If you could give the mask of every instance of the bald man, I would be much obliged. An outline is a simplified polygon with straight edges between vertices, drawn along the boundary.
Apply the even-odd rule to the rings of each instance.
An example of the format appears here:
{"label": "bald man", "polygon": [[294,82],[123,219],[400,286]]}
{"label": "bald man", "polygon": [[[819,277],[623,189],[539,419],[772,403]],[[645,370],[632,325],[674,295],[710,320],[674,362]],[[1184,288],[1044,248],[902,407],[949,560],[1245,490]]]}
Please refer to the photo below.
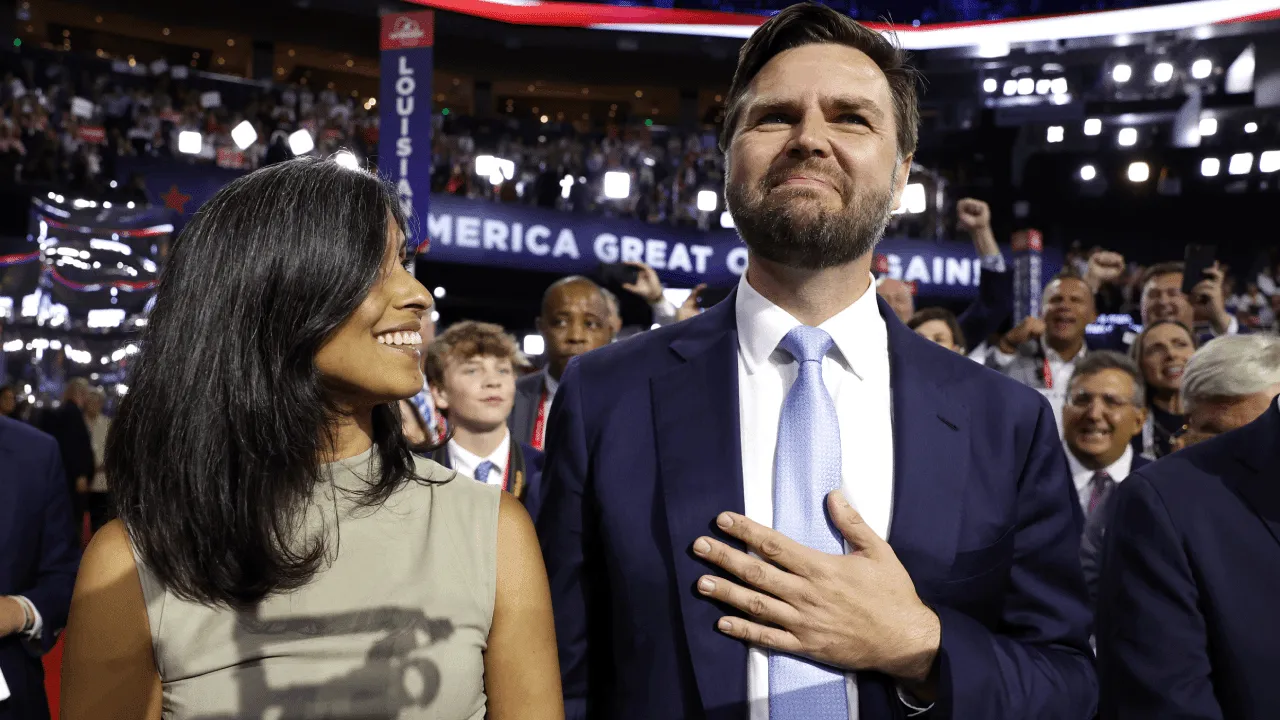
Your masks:
{"label": "bald man", "polygon": [[546,422],[559,385],[559,380],[570,359],[610,343],[616,332],[609,307],[601,288],[591,280],[580,276],[570,276],[553,283],[544,294],[537,327],[545,341],[548,362],[544,370],[517,380],[515,404],[509,422],[513,437],[518,441],[541,450],[545,436]]}

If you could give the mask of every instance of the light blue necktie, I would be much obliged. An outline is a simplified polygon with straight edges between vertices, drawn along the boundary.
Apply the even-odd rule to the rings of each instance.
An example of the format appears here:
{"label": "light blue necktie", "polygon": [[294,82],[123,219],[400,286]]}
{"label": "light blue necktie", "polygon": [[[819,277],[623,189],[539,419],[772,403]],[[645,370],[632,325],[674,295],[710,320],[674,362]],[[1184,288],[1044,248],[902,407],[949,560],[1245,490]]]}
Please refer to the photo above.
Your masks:
{"label": "light blue necktie", "polygon": [[475,470],[475,479],[482,483],[487,483],[487,479],[491,472],[497,467],[491,462],[486,460],[479,463]]}
{"label": "light blue necktie", "polygon": [[[843,554],[842,537],[827,518],[825,496],[842,485],[840,434],[835,404],[821,377],[823,359],[834,343],[830,335],[821,329],[799,325],[787,334],[778,346],[799,362],[798,376],[782,404],[775,464],[773,522],[774,529],[808,547],[830,554]],[[849,720],[845,675],[827,666],[775,651],[769,655],[769,720]]]}

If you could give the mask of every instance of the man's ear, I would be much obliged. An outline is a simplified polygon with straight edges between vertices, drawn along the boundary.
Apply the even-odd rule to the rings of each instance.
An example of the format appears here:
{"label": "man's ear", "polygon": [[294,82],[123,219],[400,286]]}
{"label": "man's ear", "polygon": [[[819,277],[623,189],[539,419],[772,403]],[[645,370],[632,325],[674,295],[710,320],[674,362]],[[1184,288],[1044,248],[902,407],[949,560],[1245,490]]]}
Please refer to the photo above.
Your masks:
{"label": "man's ear", "polygon": [[913,155],[909,155],[898,162],[896,170],[896,181],[893,190],[893,200],[892,209],[897,209],[902,205],[905,188],[908,183],[910,171],[913,159]]}

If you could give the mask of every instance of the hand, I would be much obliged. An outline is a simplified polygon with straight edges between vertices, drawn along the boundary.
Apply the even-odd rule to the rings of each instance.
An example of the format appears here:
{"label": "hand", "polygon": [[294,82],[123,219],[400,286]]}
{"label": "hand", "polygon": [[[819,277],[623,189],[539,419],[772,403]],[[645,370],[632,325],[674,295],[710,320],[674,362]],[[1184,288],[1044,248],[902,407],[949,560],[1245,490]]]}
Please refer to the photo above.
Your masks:
{"label": "hand", "polygon": [[[838,490],[828,495],[827,504],[833,522],[855,551],[848,555],[829,555],[804,546],[740,515],[722,512],[716,523],[724,532],[742,541],[763,560],[755,558],[707,536],[696,540],[693,552],[747,582],[751,588],[710,574],[700,579],[698,586],[702,594],[743,611],[750,618],[724,617],[717,623],[721,632],[750,644],[805,657],[842,669],[880,671],[911,685],[912,692],[929,681],[942,638],[939,618],[918,598],[910,577],[887,542],[876,536]],[[927,701],[931,691],[916,695]]]}
{"label": "hand", "polygon": [[702,309],[698,303],[701,292],[707,288],[707,284],[703,283],[696,286],[682,305],[677,309],[676,316],[676,321],[678,322],[689,319],[702,313]]}
{"label": "hand", "polygon": [[1194,311],[1194,318],[1198,321],[1210,322],[1217,334],[1226,334],[1231,318],[1225,307],[1225,300],[1222,288],[1224,273],[1216,262],[1213,267],[1204,270],[1206,278],[1195,285],[1189,298]]}
{"label": "hand", "polygon": [[1011,330],[1000,340],[999,349],[1007,354],[1014,354],[1019,346],[1033,338],[1041,337],[1045,331],[1044,321],[1040,317],[1029,316],[1016,327]]}
{"label": "hand", "polygon": [[20,600],[7,596],[0,596],[0,638],[4,638],[20,632],[26,624],[26,614]]}
{"label": "hand", "polygon": [[989,205],[984,201],[972,198],[963,198],[958,201],[956,207],[958,224],[964,230],[971,233],[977,230],[990,229],[991,217]]}
{"label": "hand", "polygon": [[1125,258],[1118,253],[1107,251],[1098,251],[1089,257],[1085,280],[1092,290],[1096,293],[1103,284],[1113,282],[1120,278],[1125,269]]}
{"label": "hand", "polygon": [[645,299],[651,306],[662,300],[664,287],[653,268],[644,263],[636,262],[628,262],[624,264],[639,270],[639,274],[635,283],[623,284],[622,288]]}

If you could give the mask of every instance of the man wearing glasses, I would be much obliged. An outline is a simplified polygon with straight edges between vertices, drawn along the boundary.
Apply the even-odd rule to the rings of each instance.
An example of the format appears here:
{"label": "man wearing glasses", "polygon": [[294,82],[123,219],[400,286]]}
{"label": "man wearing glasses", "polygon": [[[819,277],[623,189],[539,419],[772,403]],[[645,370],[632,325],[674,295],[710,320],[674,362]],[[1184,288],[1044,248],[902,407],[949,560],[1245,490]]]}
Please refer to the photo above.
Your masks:
{"label": "man wearing glasses", "polygon": [[1112,351],[1095,351],[1079,359],[1068,384],[1063,410],[1063,435],[1072,476],[1086,517],[1086,529],[1081,545],[1081,559],[1091,602],[1095,599],[1099,569],[1098,560],[1106,524],[1106,500],[1113,489],[1133,471],[1150,462],[1134,452],[1130,442],[1141,430],[1146,416],[1144,383],[1139,369],[1130,358]]}

